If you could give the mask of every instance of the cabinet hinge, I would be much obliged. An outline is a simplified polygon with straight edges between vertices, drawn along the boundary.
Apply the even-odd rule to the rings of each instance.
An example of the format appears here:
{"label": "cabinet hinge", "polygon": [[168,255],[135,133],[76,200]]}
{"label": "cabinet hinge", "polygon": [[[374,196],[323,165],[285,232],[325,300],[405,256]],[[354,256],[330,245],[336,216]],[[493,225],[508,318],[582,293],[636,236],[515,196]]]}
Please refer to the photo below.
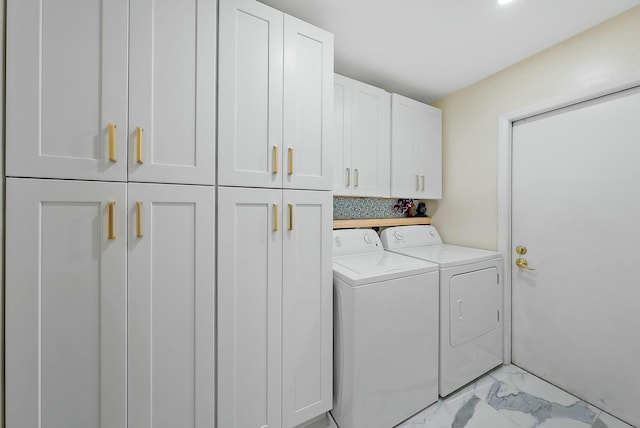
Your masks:
{"label": "cabinet hinge", "polygon": [[497,321],[500,322],[500,311],[497,311]]}

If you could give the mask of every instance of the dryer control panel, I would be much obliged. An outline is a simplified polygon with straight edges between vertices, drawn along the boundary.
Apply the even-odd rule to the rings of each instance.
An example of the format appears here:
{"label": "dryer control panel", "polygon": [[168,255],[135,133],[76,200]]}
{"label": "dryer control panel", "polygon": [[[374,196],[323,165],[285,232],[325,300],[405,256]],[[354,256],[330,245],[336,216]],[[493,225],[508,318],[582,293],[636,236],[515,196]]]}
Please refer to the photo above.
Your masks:
{"label": "dryer control panel", "polygon": [[373,229],[342,229],[333,231],[333,256],[378,252],[384,251],[382,244],[378,235]]}
{"label": "dryer control panel", "polygon": [[416,226],[401,226],[388,228],[382,231],[381,238],[385,249],[392,249],[441,244],[443,243],[441,238],[435,227],[426,225],[427,226],[420,225]]}

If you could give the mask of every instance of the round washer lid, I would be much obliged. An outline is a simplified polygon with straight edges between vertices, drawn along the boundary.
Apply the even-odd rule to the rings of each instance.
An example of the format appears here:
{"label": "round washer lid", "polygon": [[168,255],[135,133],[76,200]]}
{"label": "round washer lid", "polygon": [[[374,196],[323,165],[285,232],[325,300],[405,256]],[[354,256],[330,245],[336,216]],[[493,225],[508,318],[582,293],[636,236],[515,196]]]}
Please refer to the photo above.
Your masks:
{"label": "round washer lid", "polygon": [[489,260],[502,257],[500,253],[492,251],[467,247],[443,244],[431,245],[395,249],[392,251],[402,254],[440,264],[441,268],[446,268]]}
{"label": "round washer lid", "polygon": [[355,287],[367,284],[400,278],[435,271],[439,268],[436,264],[415,258],[409,257],[386,251],[381,252],[340,256],[333,257],[333,270],[334,276],[346,282],[350,285]]}

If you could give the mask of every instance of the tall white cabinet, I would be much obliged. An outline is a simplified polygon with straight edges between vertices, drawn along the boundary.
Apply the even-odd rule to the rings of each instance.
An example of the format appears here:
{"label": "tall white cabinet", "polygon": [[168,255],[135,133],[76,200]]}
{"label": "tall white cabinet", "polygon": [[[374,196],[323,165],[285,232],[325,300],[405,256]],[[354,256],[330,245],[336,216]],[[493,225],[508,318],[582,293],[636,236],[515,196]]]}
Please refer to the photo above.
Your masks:
{"label": "tall white cabinet", "polygon": [[334,164],[333,187],[335,195],[353,196],[390,197],[391,117],[391,95],[384,90],[347,77],[335,74],[334,87],[334,133],[333,160]]}
{"label": "tall white cabinet", "polygon": [[219,98],[221,102],[218,117],[218,150],[218,185],[231,186],[331,190],[332,99],[333,65],[333,35],[254,0],[220,0]]}
{"label": "tall white cabinet", "polygon": [[391,172],[391,197],[403,198],[438,199],[442,198],[442,110],[396,94],[392,94]]}
{"label": "tall white cabinet", "polygon": [[333,35],[253,0],[220,0],[218,130],[218,324],[218,426],[228,428],[293,428],[329,410],[332,405],[332,280],[331,276],[332,188],[331,152],[333,119]]}
{"label": "tall white cabinet", "polygon": [[217,0],[166,0],[159,2],[136,0],[81,1],[63,5],[33,0],[8,0],[7,5],[7,121],[7,200],[6,239],[6,295],[11,308],[6,315],[6,409],[7,427],[30,426],[100,428],[166,428],[180,426],[207,428],[215,427],[215,119]]}

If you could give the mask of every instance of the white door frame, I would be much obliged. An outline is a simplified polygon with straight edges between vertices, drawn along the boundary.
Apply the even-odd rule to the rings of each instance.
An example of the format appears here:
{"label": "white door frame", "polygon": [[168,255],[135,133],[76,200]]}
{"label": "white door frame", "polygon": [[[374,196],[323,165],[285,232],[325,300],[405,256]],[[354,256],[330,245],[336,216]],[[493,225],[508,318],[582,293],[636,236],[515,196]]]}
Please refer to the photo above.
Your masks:
{"label": "white door frame", "polygon": [[511,252],[512,224],[512,201],[511,197],[512,187],[512,124],[516,121],[578,103],[635,87],[640,85],[640,72],[635,72],[620,78],[615,79],[575,92],[525,107],[498,116],[498,249],[504,256],[504,364],[510,364],[512,355],[512,256]]}

